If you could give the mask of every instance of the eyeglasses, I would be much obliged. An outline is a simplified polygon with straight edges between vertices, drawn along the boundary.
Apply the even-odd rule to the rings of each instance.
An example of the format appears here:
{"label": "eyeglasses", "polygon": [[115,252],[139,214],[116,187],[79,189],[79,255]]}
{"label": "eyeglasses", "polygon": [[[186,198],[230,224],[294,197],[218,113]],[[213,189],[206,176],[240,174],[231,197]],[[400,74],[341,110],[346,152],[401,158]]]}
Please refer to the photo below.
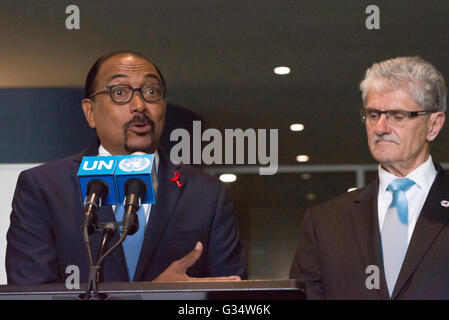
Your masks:
{"label": "eyeglasses", "polygon": [[140,88],[133,88],[128,85],[121,84],[119,85],[112,85],[108,86],[101,90],[95,92],[89,97],[92,97],[98,94],[103,93],[109,92],[111,98],[115,103],[120,104],[124,104],[129,102],[132,100],[135,91],[139,91],[144,101],[151,103],[159,102],[160,100],[164,99],[165,93],[165,86],[157,84],[152,84],[143,86]]}
{"label": "eyeglasses", "polygon": [[367,123],[371,125],[375,125],[379,121],[382,114],[385,114],[386,118],[390,124],[395,125],[399,125],[405,123],[408,119],[432,113],[438,112],[438,110],[424,110],[416,111],[394,110],[390,110],[382,111],[370,108],[361,108],[360,113],[361,119],[363,123]]}

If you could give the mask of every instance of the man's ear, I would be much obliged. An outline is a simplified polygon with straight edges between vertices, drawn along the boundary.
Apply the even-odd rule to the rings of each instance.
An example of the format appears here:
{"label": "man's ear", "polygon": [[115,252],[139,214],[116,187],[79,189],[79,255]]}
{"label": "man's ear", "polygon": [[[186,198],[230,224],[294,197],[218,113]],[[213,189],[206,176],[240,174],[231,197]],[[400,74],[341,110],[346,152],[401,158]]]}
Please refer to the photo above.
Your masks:
{"label": "man's ear", "polygon": [[95,128],[96,127],[95,122],[94,109],[95,107],[92,100],[88,98],[82,100],[82,106],[86,120],[91,128]]}
{"label": "man's ear", "polygon": [[429,130],[427,136],[427,140],[429,141],[433,141],[438,135],[442,128],[445,121],[445,113],[441,112],[437,112],[430,115]]}

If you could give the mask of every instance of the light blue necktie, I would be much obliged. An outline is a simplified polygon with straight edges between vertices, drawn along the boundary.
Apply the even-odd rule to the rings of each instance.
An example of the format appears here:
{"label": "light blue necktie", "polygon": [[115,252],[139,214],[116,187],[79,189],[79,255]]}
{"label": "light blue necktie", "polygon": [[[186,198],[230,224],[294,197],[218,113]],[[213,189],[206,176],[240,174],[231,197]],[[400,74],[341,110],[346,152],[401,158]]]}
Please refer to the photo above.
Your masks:
{"label": "light blue necktie", "polygon": [[[128,235],[125,240],[122,244],[126,261],[129,278],[130,281],[133,281],[134,275],[136,268],[140,255],[144,238],[146,226],[146,219],[144,209],[142,204],[137,212],[139,223],[139,228],[136,233],[132,235]],[[117,222],[122,222],[124,213],[124,205],[117,205],[115,215]]]}
{"label": "light blue necktie", "polygon": [[401,179],[396,179],[388,185],[387,190],[393,193],[393,199],[386,213],[381,233],[383,256],[383,260],[386,279],[390,296],[391,296],[407,250],[408,244],[408,202],[405,193],[410,187],[414,185],[413,181],[407,178],[403,178]]}

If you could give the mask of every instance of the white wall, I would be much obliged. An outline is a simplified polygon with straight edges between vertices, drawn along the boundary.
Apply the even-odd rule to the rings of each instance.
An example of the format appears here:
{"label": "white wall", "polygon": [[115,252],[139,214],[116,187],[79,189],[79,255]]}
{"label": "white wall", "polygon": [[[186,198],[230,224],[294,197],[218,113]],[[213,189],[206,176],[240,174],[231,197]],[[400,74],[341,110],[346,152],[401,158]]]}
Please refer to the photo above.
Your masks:
{"label": "white wall", "polygon": [[11,203],[13,196],[18,176],[21,171],[39,165],[37,164],[0,164],[0,260],[1,258],[0,267],[0,284],[6,284],[5,258],[6,248],[6,234],[10,224]]}

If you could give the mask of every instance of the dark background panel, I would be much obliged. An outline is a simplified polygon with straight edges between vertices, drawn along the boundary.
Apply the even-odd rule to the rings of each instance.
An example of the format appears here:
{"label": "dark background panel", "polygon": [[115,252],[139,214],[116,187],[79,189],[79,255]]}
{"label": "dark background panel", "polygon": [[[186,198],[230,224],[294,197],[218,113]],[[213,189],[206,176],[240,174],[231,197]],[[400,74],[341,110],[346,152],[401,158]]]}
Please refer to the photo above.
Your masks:
{"label": "dark background panel", "polygon": [[83,96],[83,90],[76,88],[0,88],[0,108],[2,112],[0,119],[0,137],[2,137],[2,151],[0,155],[0,163],[33,163],[46,162],[78,152],[84,149],[96,136],[94,130],[90,129],[85,120],[80,103]]}

